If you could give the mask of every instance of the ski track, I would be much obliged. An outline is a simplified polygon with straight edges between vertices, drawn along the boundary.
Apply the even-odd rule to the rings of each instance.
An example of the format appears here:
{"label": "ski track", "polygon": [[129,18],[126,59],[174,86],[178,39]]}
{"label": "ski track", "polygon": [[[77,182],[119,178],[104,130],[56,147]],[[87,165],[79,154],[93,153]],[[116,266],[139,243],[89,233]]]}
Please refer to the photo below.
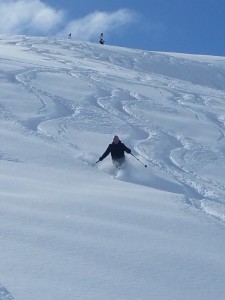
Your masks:
{"label": "ski track", "polygon": [[15,299],[4,286],[0,284],[0,300],[15,300]]}
{"label": "ski track", "polygon": [[[140,55],[127,58],[126,53],[117,57],[109,52],[102,53],[87,43],[83,43],[81,47],[69,43],[65,48],[65,41],[45,41],[42,47],[36,47],[32,39],[25,39],[14,41],[16,45],[25,47],[30,52],[43,58],[42,65],[33,65],[27,62],[27,69],[7,74],[7,79],[13,84],[17,84],[29,94],[33,95],[32,99],[37,102],[37,109],[30,118],[21,118],[14,116],[13,111],[1,105],[1,116],[9,116],[24,127],[31,134],[35,134],[49,142],[64,144],[75,151],[82,161],[85,161],[84,150],[77,144],[69,140],[67,136],[68,128],[71,127],[86,131],[100,130],[97,125],[100,119],[102,131],[107,133],[118,132],[127,137],[132,147],[141,158],[154,170],[170,176],[183,186],[183,193],[187,203],[201,209],[220,220],[225,221],[225,185],[219,181],[214,181],[198,172],[199,160],[203,161],[206,156],[219,164],[225,159],[225,148],[224,139],[225,133],[224,86],[222,81],[225,77],[223,73],[219,82],[211,80],[218,70],[212,67],[212,77],[201,83],[201,74],[208,66],[207,62],[201,64],[163,54],[147,53],[139,50]],[[71,80],[82,80],[88,82],[92,93],[84,98],[83,102],[73,99],[68,99],[37,86],[35,79],[42,76],[46,73],[59,74]],[[173,119],[183,114],[200,126],[206,125],[216,133],[215,144],[221,144],[221,151],[215,150],[213,146],[197,141],[183,131],[176,133],[170,125],[170,120],[163,121],[164,113],[170,114]],[[117,179],[136,183],[151,186],[151,182],[135,179],[124,173],[122,177],[117,175]],[[0,153],[0,159],[18,160],[9,157],[4,153]],[[72,57],[65,56],[74,47],[75,51]],[[86,121],[87,110],[91,110],[90,119]],[[99,153],[89,153],[89,157],[98,157]],[[129,83],[134,85],[137,89],[129,90]],[[182,72],[183,67],[189,68],[190,72]],[[50,49],[53,45],[58,47],[56,52]],[[85,55],[90,55],[90,61],[85,60]],[[100,72],[95,68],[99,65]],[[179,79],[174,75],[179,74]]]}

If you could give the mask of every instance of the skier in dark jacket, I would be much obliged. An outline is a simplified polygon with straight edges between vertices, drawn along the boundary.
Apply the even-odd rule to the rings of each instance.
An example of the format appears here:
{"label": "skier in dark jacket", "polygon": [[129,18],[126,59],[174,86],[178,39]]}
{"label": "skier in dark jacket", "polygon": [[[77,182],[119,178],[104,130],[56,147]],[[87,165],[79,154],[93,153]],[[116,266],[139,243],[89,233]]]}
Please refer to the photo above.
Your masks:
{"label": "skier in dark jacket", "polygon": [[110,152],[111,154],[112,160],[115,165],[120,165],[125,162],[125,156],[124,152],[131,154],[131,150],[122,143],[117,135],[116,134],[113,138],[113,142],[110,144],[109,145],[106,150],[103,154],[99,159],[99,161],[101,161],[109,155]]}
{"label": "skier in dark jacket", "polygon": [[105,43],[103,35],[103,33],[100,34],[99,42],[100,44],[104,44]]}

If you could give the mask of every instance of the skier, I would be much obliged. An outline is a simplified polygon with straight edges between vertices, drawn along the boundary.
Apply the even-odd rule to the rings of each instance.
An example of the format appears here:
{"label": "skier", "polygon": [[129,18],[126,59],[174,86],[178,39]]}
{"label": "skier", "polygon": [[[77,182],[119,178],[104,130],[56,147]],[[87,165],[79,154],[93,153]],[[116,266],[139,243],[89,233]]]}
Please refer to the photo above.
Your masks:
{"label": "skier", "polygon": [[100,34],[100,38],[99,42],[100,44],[104,44],[105,42],[103,37],[103,33]]}
{"label": "skier", "polygon": [[124,163],[125,161],[125,157],[124,152],[131,154],[131,149],[127,148],[124,143],[122,143],[117,135],[116,134],[113,138],[113,142],[110,144],[108,146],[106,150],[103,154],[99,159],[99,161],[101,161],[109,155],[110,152],[111,154],[112,160],[116,167],[117,167]]}
{"label": "skier", "polygon": [[72,35],[70,32],[68,35],[68,39],[71,39]]}

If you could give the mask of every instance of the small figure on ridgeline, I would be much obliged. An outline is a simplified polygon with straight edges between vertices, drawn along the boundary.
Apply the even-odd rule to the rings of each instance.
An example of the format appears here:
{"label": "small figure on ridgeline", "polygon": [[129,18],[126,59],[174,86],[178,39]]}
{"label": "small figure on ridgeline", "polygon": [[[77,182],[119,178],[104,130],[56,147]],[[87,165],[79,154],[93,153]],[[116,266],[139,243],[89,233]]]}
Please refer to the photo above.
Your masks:
{"label": "small figure on ridgeline", "polygon": [[103,33],[101,33],[100,36],[99,42],[100,44],[104,44],[105,43],[103,35]]}
{"label": "small figure on ridgeline", "polygon": [[70,32],[68,35],[68,39],[71,39],[72,34]]}
{"label": "small figure on ridgeline", "polygon": [[110,144],[108,146],[106,150],[103,154],[99,159],[99,161],[101,161],[105,158],[111,153],[112,160],[116,167],[117,167],[124,163],[125,161],[125,156],[124,152],[126,152],[129,154],[131,154],[131,149],[127,148],[124,143],[122,143],[117,135],[116,134],[113,138],[113,142]]}

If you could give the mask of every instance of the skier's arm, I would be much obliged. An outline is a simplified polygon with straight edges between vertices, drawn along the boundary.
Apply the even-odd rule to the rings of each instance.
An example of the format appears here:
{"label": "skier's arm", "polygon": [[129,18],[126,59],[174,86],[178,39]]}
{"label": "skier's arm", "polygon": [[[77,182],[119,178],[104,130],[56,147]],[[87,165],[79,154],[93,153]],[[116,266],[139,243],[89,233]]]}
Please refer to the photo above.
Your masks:
{"label": "skier's arm", "polygon": [[123,144],[124,148],[124,151],[128,153],[129,154],[131,154],[131,149],[130,149]]}
{"label": "skier's arm", "polygon": [[109,145],[105,152],[103,154],[99,159],[101,161],[108,156],[111,151],[111,149],[110,145]]}

